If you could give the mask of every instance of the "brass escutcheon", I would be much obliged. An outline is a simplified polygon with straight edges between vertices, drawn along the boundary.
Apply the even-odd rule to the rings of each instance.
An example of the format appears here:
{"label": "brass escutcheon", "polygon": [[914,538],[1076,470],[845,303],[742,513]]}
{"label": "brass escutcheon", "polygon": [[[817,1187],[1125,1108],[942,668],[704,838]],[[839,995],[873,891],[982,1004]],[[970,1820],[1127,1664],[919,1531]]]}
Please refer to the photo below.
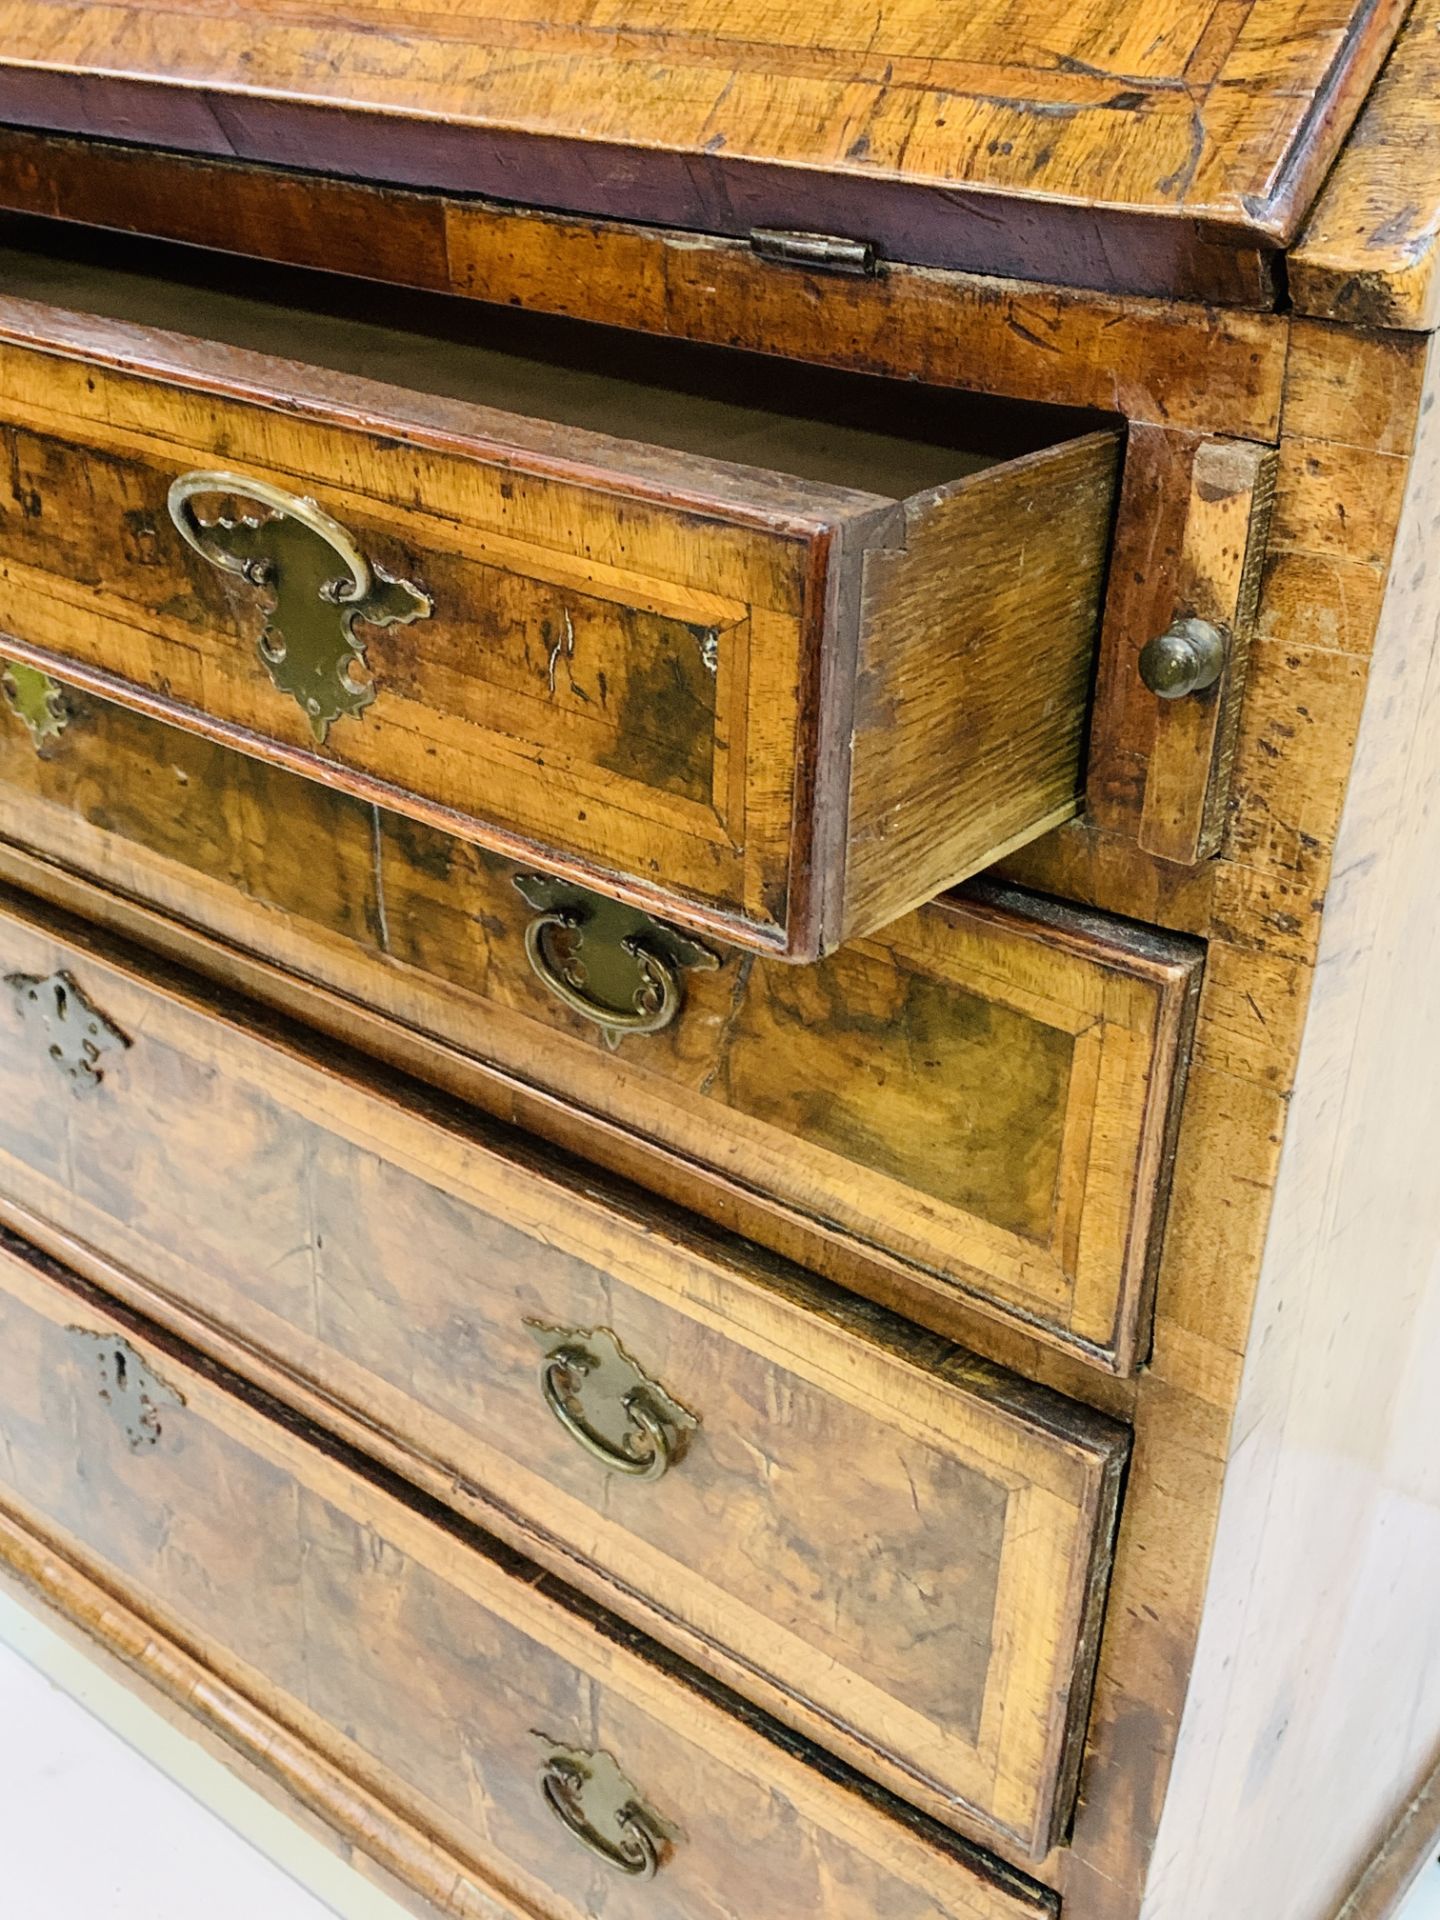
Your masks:
{"label": "brass escutcheon", "polygon": [[91,1093],[101,1085],[104,1077],[99,1064],[104,1054],[128,1049],[131,1041],[88,1000],[70,973],[61,971],[44,978],[17,973],[5,976],[5,984],[11,989],[15,1006],[29,1032],[77,1093]]}
{"label": "brass escutcheon", "polygon": [[526,1325],[541,1347],[540,1384],[546,1406],[560,1425],[594,1459],[610,1471],[648,1482],[658,1481],[681,1456],[699,1421],[661,1386],[645,1374],[608,1328],[588,1329],[563,1328],[528,1320]]}
{"label": "brass escutcheon", "polygon": [[539,1787],[545,1803],[562,1826],[593,1855],[625,1875],[644,1882],[653,1879],[662,1862],[662,1850],[674,1835],[642,1801],[609,1754],[553,1745],[539,1769]]}
{"label": "brass escutcheon", "polygon": [[695,938],[628,906],[544,873],[523,873],[514,877],[515,887],[538,913],[525,930],[525,949],[531,968],[550,993],[571,1011],[598,1027],[612,1049],[626,1036],[659,1033],[673,1022],[684,1003],[683,973],[687,969],[716,970],[720,958]]}
{"label": "brass escutcheon", "polygon": [[37,750],[64,731],[70,717],[67,707],[65,689],[40,670],[11,659],[0,659],[0,691],[9,710],[26,727]]}
{"label": "brass escutcheon", "polygon": [[121,1428],[131,1452],[140,1453],[156,1447],[163,1433],[162,1410],[183,1407],[183,1397],[155,1374],[135,1348],[121,1336],[73,1326],[67,1332],[78,1349],[91,1355],[98,1373],[97,1396]]}
{"label": "brass escutcheon", "polygon": [[[428,617],[432,611],[430,596],[408,582],[392,578],[365,558],[344,528],[308,497],[294,496],[266,482],[219,470],[189,472],[172,483],[167,501],[172,521],[191,548],[209,563],[271,593],[272,600],[257,650],[276,688],[294,698],[308,718],[316,743],[323,744],[334,720],[363,712],[377,696],[373,683],[354,678],[354,669],[365,663],[364,642],[355,632],[356,621],[383,628]],[[201,520],[194,504],[201,497],[239,500],[265,508],[271,517]]]}

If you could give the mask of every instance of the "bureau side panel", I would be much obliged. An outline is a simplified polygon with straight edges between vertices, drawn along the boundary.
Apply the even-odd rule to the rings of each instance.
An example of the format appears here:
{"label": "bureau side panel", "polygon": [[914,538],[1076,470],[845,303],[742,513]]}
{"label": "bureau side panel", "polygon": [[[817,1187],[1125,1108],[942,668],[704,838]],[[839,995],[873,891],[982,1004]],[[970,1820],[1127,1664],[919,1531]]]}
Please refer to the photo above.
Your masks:
{"label": "bureau side panel", "polygon": [[[1238,1912],[1327,1920],[1432,1763],[1440,1721],[1440,1420],[1433,1380],[1440,1347],[1440,1178],[1440,989],[1434,966],[1440,931],[1440,615],[1440,419],[1431,411],[1412,464],[1327,898],[1318,961],[1235,1421],[1204,1624],[1144,1912],[1148,1920],[1229,1920]],[[1421,422],[1440,391],[1440,369],[1433,349]]]}

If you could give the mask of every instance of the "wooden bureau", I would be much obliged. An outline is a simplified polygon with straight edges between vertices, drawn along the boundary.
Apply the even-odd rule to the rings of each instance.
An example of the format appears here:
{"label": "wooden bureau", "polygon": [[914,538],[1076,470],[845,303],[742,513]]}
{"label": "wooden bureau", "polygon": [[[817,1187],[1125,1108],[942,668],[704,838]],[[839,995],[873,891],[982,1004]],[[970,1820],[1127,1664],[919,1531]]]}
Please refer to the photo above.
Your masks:
{"label": "wooden bureau", "polygon": [[0,1575],[420,1914],[482,1920],[1385,1920],[1440,1835],[1440,1290],[1437,724],[1440,0],[834,9],[503,8],[0,0]]}

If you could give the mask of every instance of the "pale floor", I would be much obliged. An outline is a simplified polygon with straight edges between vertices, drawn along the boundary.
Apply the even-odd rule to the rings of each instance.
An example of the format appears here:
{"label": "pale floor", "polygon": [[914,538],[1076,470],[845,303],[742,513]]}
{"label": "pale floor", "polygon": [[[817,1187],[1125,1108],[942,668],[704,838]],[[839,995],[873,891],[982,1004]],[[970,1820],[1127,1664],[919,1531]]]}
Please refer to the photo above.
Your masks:
{"label": "pale floor", "polygon": [[[402,1913],[212,1762],[46,1629],[0,1596],[0,1877],[4,1920],[214,1920],[374,1920],[403,1920]],[[1430,1870],[1406,1906],[1402,1920],[1440,1920],[1440,1868]],[[183,1768],[198,1794],[225,1807],[223,1819],[167,1777],[166,1769]]]}

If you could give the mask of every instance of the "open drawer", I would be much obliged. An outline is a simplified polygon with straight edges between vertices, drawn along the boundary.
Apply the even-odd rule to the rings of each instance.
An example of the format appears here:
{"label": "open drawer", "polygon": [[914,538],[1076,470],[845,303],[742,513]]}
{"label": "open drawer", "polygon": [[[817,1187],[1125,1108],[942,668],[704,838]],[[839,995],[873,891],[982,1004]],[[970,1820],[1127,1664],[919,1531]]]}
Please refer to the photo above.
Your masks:
{"label": "open drawer", "polygon": [[407,333],[326,312],[395,298],[302,276],[278,276],[262,302],[221,293],[172,253],[152,278],[95,261],[0,252],[0,422],[12,485],[0,522],[0,627],[6,655],[735,944],[807,960],[879,927],[1075,812],[1119,442],[1113,430],[933,391],[439,301],[406,300]]}

